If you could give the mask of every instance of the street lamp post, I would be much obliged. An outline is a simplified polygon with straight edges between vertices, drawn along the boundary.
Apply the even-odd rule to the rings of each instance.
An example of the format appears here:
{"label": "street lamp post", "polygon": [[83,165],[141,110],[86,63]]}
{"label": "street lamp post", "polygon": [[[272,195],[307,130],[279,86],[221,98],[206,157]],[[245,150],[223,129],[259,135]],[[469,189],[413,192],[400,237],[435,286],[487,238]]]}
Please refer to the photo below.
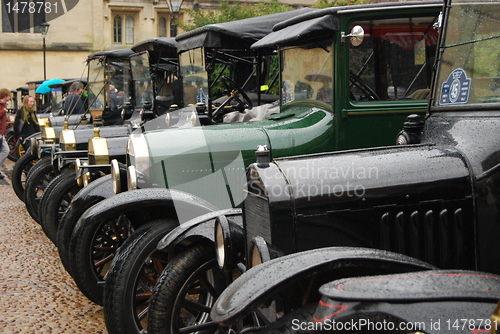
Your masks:
{"label": "street lamp post", "polygon": [[182,4],[183,0],[167,0],[167,3],[169,7],[170,13],[171,11],[170,30],[170,36],[174,38],[177,34],[177,26],[175,25],[175,21],[177,17],[179,14]]}
{"label": "street lamp post", "polygon": [[45,39],[50,26],[50,24],[45,21],[43,21],[40,25],[40,31],[43,37],[43,56],[44,76],[44,82],[46,79],[46,43]]}

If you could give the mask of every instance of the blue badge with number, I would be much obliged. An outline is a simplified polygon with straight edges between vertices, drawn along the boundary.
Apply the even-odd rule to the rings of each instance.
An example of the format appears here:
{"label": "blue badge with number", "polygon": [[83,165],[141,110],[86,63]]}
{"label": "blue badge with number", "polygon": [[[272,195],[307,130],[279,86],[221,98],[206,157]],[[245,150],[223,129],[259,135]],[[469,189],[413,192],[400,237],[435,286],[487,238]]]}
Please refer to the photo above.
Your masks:
{"label": "blue badge with number", "polygon": [[440,106],[441,105],[464,104],[468,102],[469,95],[471,84],[471,79],[467,78],[465,71],[461,68],[457,68],[448,76],[447,80],[442,83],[440,102]]}

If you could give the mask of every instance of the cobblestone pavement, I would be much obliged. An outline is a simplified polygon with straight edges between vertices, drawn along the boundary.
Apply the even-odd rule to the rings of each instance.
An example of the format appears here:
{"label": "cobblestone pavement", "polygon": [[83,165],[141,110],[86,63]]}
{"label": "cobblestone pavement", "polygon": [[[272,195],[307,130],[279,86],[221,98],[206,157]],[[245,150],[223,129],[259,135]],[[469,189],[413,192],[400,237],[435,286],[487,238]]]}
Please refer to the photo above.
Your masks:
{"label": "cobblestone pavement", "polygon": [[102,307],[91,302],[80,292],[71,277],[65,270],[59,259],[57,249],[45,235],[40,225],[33,221],[27,212],[24,203],[17,198],[12,188],[9,177],[13,166],[12,162],[7,159],[1,171],[8,177],[0,181],[0,334],[19,333],[107,333],[104,322]]}

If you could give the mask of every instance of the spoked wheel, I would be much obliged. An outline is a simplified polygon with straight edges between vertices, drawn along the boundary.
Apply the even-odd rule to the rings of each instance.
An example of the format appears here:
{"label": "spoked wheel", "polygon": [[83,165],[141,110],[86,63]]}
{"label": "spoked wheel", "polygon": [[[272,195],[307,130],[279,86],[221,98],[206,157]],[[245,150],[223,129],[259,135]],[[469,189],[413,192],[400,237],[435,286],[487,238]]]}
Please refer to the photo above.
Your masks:
{"label": "spoked wheel", "polygon": [[28,174],[26,181],[26,187],[24,191],[24,200],[29,214],[36,222],[41,223],[39,212],[39,208],[42,195],[49,183],[55,178],[56,174],[51,162],[50,157],[44,157],[35,164]]}
{"label": "spoked wheel", "polygon": [[8,159],[14,162],[15,162],[25,153],[22,145],[21,141],[19,141],[17,135],[16,137],[14,133],[10,133],[6,136],[6,140],[8,144],[9,148]]}
{"label": "spoked wheel", "polygon": [[27,176],[29,171],[35,164],[39,160],[37,156],[32,155],[31,152],[27,152],[22,156],[20,157],[14,165],[12,173],[12,185],[15,192],[17,196],[20,200],[24,201],[24,192]]}
{"label": "spoked wheel", "polygon": [[103,183],[109,184],[108,192],[112,194],[111,175],[106,175],[94,181],[86,187],[82,188],[72,200],[72,204],[64,215],[59,223],[57,231],[57,245],[59,256],[64,267],[71,276],[73,276],[72,269],[72,261],[70,258],[70,251],[71,237],[74,229],[77,224],[79,219],[84,213],[88,209],[105,198],[101,192],[99,196],[88,194],[94,194],[95,187]]}
{"label": "spoked wheel", "polygon": [[84,226],[77,225],[73,231],[70,244],[70,255],[71,267],[70,271],[77,285],[84,295],[91,300],[99,305],[103,305],[104,283],[104,278],[118,249],[134,230],[132,224],[125,214],[120,214],[119,216],[102,222],[98,222]]}
{"label": "spoked wheel", "polygon": [[52,180],[45,190],[40,203],[39,213],[42,226],[45,233],[52,242],[57,245],[57,233],[59,224],[63,216],[69,208],[72,199],[81,188],[77,183],[74,171],[68,171],[59,175]]}
{"label": "spoked wheel", "polygon": [[136,334],[143,333],[147,328],[147,319],[149,304],[153,289],[159,276],[168,262],[168,253],[157,249],[158,242],[169,232],[179,224],[174,220],[161,220],[149,223],[136,230],[123,244],[112,263],[105,281],[104,296],[104,316],[107,329],[110,334]]}
{"label": "spoked wheel", "polygon": [[226,285],[223,273],[217,263],[214,252],[214,247],[209,243],[198,243],[187,248],[170,261],[160,277],[156,286],[150,303],[148,334],[171,333],[215,333],[219,332],[219,325],[211,321],[210,314],[212,306]]}

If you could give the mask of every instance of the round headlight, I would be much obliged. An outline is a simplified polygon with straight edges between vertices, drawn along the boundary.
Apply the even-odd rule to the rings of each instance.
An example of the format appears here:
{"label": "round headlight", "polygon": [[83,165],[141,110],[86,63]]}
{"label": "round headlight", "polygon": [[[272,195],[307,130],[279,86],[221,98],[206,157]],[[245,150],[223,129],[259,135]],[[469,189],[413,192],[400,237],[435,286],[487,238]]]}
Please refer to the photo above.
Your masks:
{"label": "round headlight", "polygon": [[133,190],[137,189],[137,176],[135,167],[132,165],[127,167],[127,182],[128,190]]}
{"label": "round headlight", "polygon": [[250,244],[249,251],[250,256],[249,263],[249,268],[256,266],[270,260],[271,257],[268,246],[265,240],[261,236],[257,236],[253,238]]}
{"label": "round headlight", "polygon": [[[82,175],[82,182],[84,187],[86,187],[90,182],[90,172],[87,172]],[[83,166],[88,166],[88,164],[89,163],[85,162],[84,161]]]}
{"label": "round headlight", "polygon": [[121,184],[120,169],[118,163],[116,159],[111,160],[111,175],[113,190],[115,194],[119,194],[121,191]]}
{"label": "round headlight", "polygon": [[82,164],[80,158],[76,158],[75,161],[75,168],[76,180],[79,187],[82,187],[83,185],[83,176],[81,175],[79,175],[81,168]]}
{"label": "round headlight", "polygon": [[214,234],[215,240],[216,256],[218,264],[220,268],[224,268],[226,257],[226,253],[223,227],[221,223],[220,219],[217,219],[215,223],[215,227]]}
{"label": "round headlight", "polygon": [[37,156],[38,152],[38,147],[39,147],[38,143],[38,139],[34,137],[33,137],[31,138],[30,139],[30,151],[33,156]]}

